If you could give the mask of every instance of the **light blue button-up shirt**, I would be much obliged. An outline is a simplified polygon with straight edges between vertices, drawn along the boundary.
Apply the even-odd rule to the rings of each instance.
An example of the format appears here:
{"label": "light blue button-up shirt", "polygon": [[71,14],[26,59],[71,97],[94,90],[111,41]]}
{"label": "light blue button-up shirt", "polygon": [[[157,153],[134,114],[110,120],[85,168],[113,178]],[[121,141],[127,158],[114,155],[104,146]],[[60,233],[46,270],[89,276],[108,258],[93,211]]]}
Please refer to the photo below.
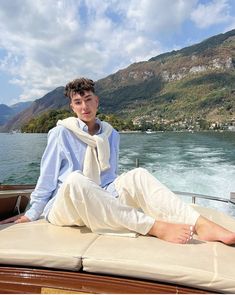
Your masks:
{"label": "light blue button-up shirt", "polygon": [[[83,171],[83,164],[87,145],[83,142],[71,131],[62,126],[57,126],[49,131],[47,145],[41,160],[40,175],[35,188],[31,195],[30,207],[25,214],[30,220],[37,220],[42,215],[46,217],[50,210],[54,201],[59,188],[69,174],[75,170]],[[114,181],[118,173],[118,163],[119,143],[120,137],[118,133],[114,128],[109,138],[110,148],[110,167],[108,170],[101,172],[101,187],[107,190],[115,197],[118,195],[112,182]],[[88,128],[86,124],[79,119],[77,119],[80,127],[83,131],[88,132]],[[101,126],[100,120],[97,119],[97,123]],[[98,134],[102,132],[101,127],[97,133]]]}

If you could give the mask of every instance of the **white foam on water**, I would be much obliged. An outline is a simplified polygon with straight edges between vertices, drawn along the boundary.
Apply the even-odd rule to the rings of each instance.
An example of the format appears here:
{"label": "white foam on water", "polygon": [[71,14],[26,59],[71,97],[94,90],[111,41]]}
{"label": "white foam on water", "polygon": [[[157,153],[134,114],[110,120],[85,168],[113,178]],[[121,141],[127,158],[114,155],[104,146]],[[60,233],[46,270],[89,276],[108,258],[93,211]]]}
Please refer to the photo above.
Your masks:
{"label": "white foam on water", "polygon": [[194,167],[186,167],[183,165],[169,165],[164,167],[162,166],[158,168],[152,164],[147,167],[157,178],[173,190],[185,191],[203,194],[207,194],[215,196],[219,196],[229,198],[230,192],[235,191],[235,168],[225,164],[221,165]]}
{"label": "white foam on water", "polygon": [[[181,165],[177,166],[176,165],[163,167],[159,167],[156,171],[152,164],[145,168],[150,170],[156,178],[157,178],[169,188],[174,191],[180,191],[208,195],[212,196],[225,198],[230,199],[230,192],[235,192],[235,169],[229,165],[217,165],[204,169],[196,167],[188,168]],[[203,206],[207,206],[218,209],[227,213],[231,215],[235,216],[235,207],[224,203],[218,202],[214,202],[200,199],[197,203]],[[190,201],[189,197],[187,200]]]}
{"label": "white foam on water", "polygon": [[[233,158],[231,157],[234,145],[234,139],[230,137],[229,142],[226,137],[225,140],[219,135],[209,134],[180,135],[169,134],[163,134],[154,141],[154,137],[151,137],[151,141],[146,137],[142,136],[139,146],[131,146],[136,152],[136,156],[139,158],[141,166],[146,168],[151,172],[162,182],[168,186],[171,190],[192,192],[196,193],[228,198],[230,197],[230,192],[235,191],[235,163]],[[128,143],[126,140],[125,145],[125,159],[129,159],[130,151],[127,147]],[[134,164],[133,154],[131,154],[132,163]],[[120,162],[125,166],[124,162]],[[128,164],[130,165],[130,160]]]}

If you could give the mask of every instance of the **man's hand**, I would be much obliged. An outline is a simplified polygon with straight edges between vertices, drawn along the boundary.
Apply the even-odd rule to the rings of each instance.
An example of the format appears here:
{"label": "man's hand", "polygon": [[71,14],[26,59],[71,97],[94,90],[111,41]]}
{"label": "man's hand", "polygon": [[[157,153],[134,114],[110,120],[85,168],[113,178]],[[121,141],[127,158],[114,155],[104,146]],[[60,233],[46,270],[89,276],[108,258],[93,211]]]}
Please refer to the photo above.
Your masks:
{"label": "man's hand", "polygon": [[15,216],[5,219],[1,221],[0,220],[0,225],[3,224],[11,223],[12,222],[17,223],[30,222],[30,219],[25,216],[22,214]]}
{"label": "man's hand", "polygon": [[16,220],[15,219],[15,223],[19,223],[30,222],[31,220],[27,217],[23,215],[24,216],[22,216]]}

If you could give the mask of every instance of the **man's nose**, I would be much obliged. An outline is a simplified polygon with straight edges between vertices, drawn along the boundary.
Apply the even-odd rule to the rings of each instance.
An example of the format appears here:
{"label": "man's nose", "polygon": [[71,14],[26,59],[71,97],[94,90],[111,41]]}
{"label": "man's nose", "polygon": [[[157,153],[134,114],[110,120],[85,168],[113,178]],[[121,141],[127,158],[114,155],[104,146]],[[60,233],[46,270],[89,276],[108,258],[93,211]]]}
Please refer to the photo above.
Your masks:
{"label": "man's nose", "polygon": [[82,108],[85,109],[87,108],[87,102],[86,101],[82,101]]}

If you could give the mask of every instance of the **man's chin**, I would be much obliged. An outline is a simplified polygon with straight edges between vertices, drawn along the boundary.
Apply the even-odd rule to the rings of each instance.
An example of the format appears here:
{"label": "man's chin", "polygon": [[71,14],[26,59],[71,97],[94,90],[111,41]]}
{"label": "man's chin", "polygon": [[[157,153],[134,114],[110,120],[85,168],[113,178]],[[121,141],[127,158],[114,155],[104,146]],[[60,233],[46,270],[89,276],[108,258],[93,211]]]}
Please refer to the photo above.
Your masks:
{"label": "man's chin", "polygon": [[95,118],[91,117],[93,118],[86,116],[81,117],[83,118],[79,118],[85,123],[95,122]]}

